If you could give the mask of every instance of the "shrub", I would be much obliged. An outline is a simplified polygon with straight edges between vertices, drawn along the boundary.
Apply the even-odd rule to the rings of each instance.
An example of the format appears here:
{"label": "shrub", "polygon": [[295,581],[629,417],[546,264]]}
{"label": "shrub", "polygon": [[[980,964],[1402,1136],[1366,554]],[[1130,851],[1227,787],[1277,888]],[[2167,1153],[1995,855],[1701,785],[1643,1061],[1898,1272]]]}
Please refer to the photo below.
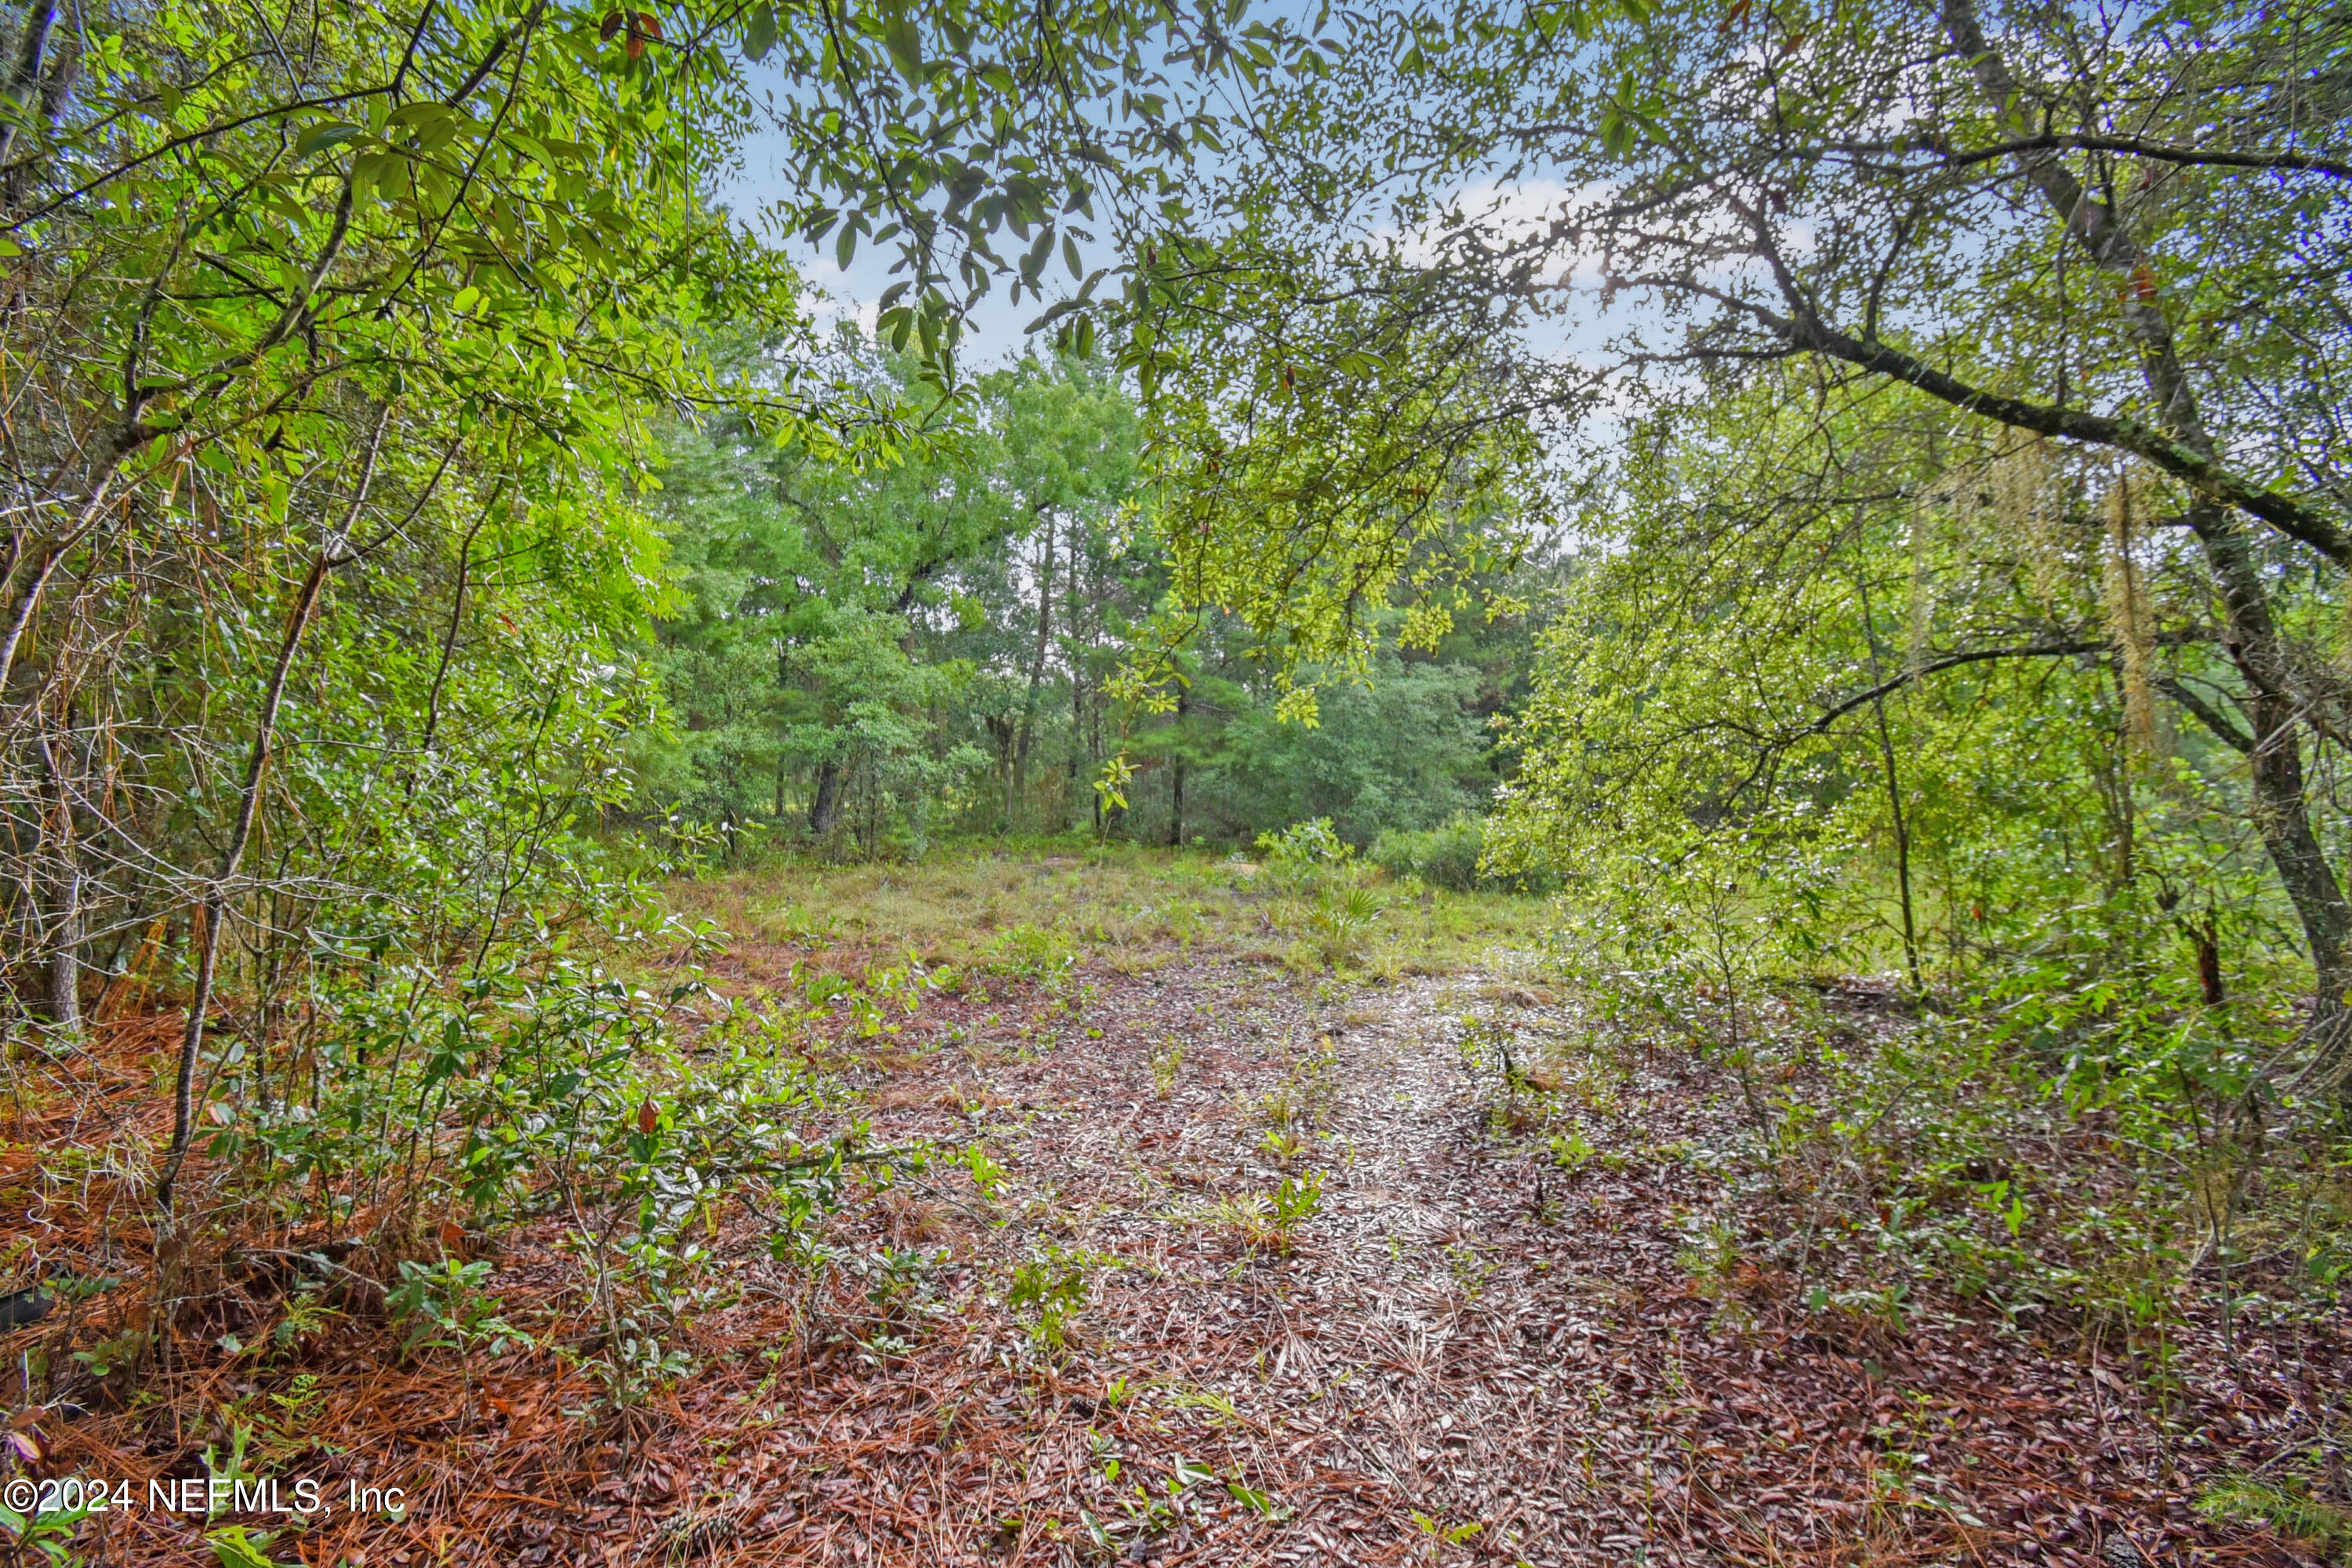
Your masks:
{"label": "shrub", "polygon": [[1484,841],[1480,819],[1462,813],[1437,828],[1419,832],[1392,830],[1382,833],[1371,847],[1370,858],[1395,879],[1415,878],[1430,885],[1465,892],[1479,887],[1478,864]]}
{"label": "shrub", "polygon": [[1297,823],[1278,832],[1261,833],[1255,842],[1268,879],[1276,886],[1291,891],[1307,891],[1320,886],[1327,877],[1347,870],[1356,853],[1355,847],[1340,837],[1328,816]]}
{"label": "shrub", "polygon": [[1543,895],[1557,890],[1558,879],[1545,870],[1499,874],[1483,868],[1484,823],[1480,817],[1463,812],[1438,827],[1423,831],[1390,831],[1381,834],[1370,849],[1370,858],[1394,879],[1415,878],[1428,885],[1460,891],[1496,889]]}

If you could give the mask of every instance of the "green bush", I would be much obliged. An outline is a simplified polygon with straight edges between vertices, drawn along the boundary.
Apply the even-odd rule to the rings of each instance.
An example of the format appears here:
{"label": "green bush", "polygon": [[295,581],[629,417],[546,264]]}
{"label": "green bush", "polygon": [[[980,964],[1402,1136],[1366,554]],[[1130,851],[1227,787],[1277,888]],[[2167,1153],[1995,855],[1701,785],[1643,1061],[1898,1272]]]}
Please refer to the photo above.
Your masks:
{"label": "green bush", "polygon": [[1460,891],[1496,889],[1540,894],[1556,890],[1557,879],[1548,872],[1535,871],[1500,875],[1481,868],[1485,828],[1480,817],[1463,812],[1438,827],[1423,831],[1386,831],[1372,845],[1369,858],[1394,879],[1415,878],[1432,886]]}
{"label": "green bush", "polygon": [[1370,849],[1370,858],[1395,879],[1415,878],[1433,886],[1465,891],[1480,887],[1479,864],[1484,835],[1479,818],[1462,813],[1437,828],[1423,831],[1389,830],[1380,835]]}
{"label": "green bush", "polygon": [[1311,891],[1334,876],[1347,874],[1357,850],[1335,831],[1331,818],[1322,817],[1296,823],[1283,830],[1260,833],[1255,844],[1270,883],[1289,891]]}

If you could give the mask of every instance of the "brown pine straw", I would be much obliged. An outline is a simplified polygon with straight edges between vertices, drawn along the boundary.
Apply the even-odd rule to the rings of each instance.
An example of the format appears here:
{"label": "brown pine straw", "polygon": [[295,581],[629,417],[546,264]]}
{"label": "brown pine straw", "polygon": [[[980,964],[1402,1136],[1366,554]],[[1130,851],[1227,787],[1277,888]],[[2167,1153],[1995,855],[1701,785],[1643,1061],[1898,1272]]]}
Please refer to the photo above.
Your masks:
{"label": "brown pine straw", "polygon": [[[614,1411],[581,1364],[603,1348],[559,1220],[457,1244],[493,1258],[505,1312],[545,1348],[471,1364],[439,1350],[404,1359],[378,1291],[331,1281],[336,1320],[284,1352],[268,1344],[294,1277],[285,1256],[323,1241],[215,1212],[205,1245],[165,1262],[180,1300],[138,1381],[95,1379],[68,1357],[154,1318],[157,1238],[131,1173],[169,1131],[158,1079],[180,1022],[152,1012],[106,1023],[85,1056],[16,1063],[0,1217],[11,1289],[53,1268],[122,1283],[0,1343],[47,1404],[17,1417],[43,1474],[129,1480],[200,1474],[233,1409],[262,1433],[261,1473],[316,1479],[339,1505],[352,1482],[406,1491],[404,1521],[331,1513],[272,1542],[277,1560],[307,1563],[1070,1564],[1105,1561],[1084,1521],[1111,1528],[1119,1561],[1174,1564],[2132,1563],[2301,1563],[2287,1542],[2198,1517],[2191,1502],[2207,1479],[2283,1455],[2340,1417],[2352,1371],[2344,1313],[2296,1331],[2242,1327],[2233,1366],[2213,1322],[2195,1316],[2176,1339],[2169,1394],[2115,1350],[2006,1328],[1979,1303],[1914,1299],[1903,1330],[1803,1310],[1800,1280],[1743,1258],[1710,1300],[1678,1260],[1685,1215],[1722,1194],[1718,1179],[1659,1151],[1738,1139],[1738,1097],[1687,1056],[1654,1055],[1587,1121],[1624,1163],[1569,1173],[1497,1131],[1456,1047],[1464,1011],[1507,1018],[1530,1040],[1584,1029],[1570,1003],[1536,988],[1422,980],[1324,1005],[1276,970],[1207,962],[1137,976],[1094,969],[1075,1011],[1022,987],[930,1003],[895,1040],[833,1044],[884,1141],[981,1139],[1009,1174],[992,1199],[944,1163],[894,1191],[860,1193],[824,1237],[844,1256],[931,1248],[930,1310],[883,1320],[851,1269],[810,1277],[769,1257],[763,1225],[738,1208],[708,1237],[719,1301],[678,1330],[696,1371],[634,1408]],[[1013,1269],[1049,1247],[1097,1261],[1064,1352],[1040,1350],[1003,1300]],[[201,1521],[136,1509],[93,1521],[79,1547],[97,1564],[208,1562]],[[1268,1149],[1264,1112],[1327,1037],[1338,1056],[1304,1153]],[[1322,1168],[1325,1197],[1288,1249],[1234,1220],[1286,1173]],[[720,971],[732,988],[779,984],[790,950],[743,948]],[[1134,1484],[1160,1500],[1180,1461],[1197,1479],[1149,1531],[1131,1528]],[[1173,1091],[1158,1097],[1149,1059],[1171,1034],[1185,1049]],[[2053,1156],[2094,1172],[2113,1156],[2089,1130]],[[1858,1037],[1901,1026],[1864,996],[1849,1012]],[[188,1204],[222,1203],[217,1173],[191,1163]],[[394,1259],[362,1249],[344,1260],[353,1275],[389,1279]]]}

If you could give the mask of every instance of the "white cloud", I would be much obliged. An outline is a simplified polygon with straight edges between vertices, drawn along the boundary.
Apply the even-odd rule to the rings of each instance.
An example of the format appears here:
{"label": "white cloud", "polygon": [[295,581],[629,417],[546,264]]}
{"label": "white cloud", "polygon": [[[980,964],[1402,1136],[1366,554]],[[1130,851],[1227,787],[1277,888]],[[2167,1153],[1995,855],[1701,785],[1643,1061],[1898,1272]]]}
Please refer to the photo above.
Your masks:
{"label": "white cloud", "polygon": [[[1466,187],[1445,201],[1437,218],[1398,238],[1399,255],[1411,264],[1426,267],[1440,264],[1469,238],[1487,247],[1517,243],[1545,235],[1551,226],[1609,194],[1606,187],[1595,184],[1571,186],[1557,179],[1540,178],[1512,182],[1490,181]],[[1580,250],[1569,252],[1555,283],[1591,282],[1596,275],[1597,255]]]}
{"label": "white cloud", "polygon": [[802,294],[802,306],[821,338],[829,338],[836,326],[845,323],[854,324],[862,336],[871,339],[874,334],[879,312],[879,300],[861,300],[854,296],[815,287],[805,287]]}

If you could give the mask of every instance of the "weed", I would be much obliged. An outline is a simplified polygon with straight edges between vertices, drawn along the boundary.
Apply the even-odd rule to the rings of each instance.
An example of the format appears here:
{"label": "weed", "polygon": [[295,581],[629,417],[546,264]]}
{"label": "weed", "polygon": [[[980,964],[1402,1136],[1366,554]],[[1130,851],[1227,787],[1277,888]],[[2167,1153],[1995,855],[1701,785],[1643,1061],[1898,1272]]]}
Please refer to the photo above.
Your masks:
{"label": "weed", "polygon": [[[1090,854],[1084,867],[1048,870],[1037,860],[980,853],[939,856],[919,865],[824,868],[798,863],[674,884],[671,900],[728,928],[812,947],[848,940],[860,932],[887,932],[932,962],[963,966],[968,994],[976,979],[1013,979],[994,968],[1045,957],[1053,969],[1051,942],[1100,953],[1117,968],[1143,969],[1155,951],[1258,952],[1267,959],[1267,889],[1292,900],[1291,916],[1302,919],[1311,889],[1291,887],[1291,872],[1273,864],[1251,877],[1208,855],[1133,847]],[[1411,922],[1385,915],[1363,933],[1362,965],[1393,973],[1442,973],[1486,963],[1495,946],[1534,946],[1551,918],[1545,901],[1504,893],[1439,890]],[[1349,859],[1324,859],[1304,870],[1305,880],[1359,883],[1376,873]],[[1024,926],[1049,933],[1045,944],[1024,937],[1004,947],[1005,933]]]}
{"label": "weed", "polygon": [[1030,982],[1053,997],[1061,997],[1072,987],[1077,954],[1070,938],[1061,931],[1023,922],[1003,931],[992,943],[985,972],[994,976]]}
{"label": "weed", "polygon": [[0,1503],[0,1527],[13,1541],[11,1562],[23,1558],[26,1547],[39,1554],[39,1560],[56,1568],[78,1568],[83,1560],[71,1545],[83,1521],[94,1511],[87,1506],[32,1512],[33,1505],[28,1503],[26,1512]]}
{"label": "weed", "polygon": [[2331,1554],[2352,1549],[2352,1510],[2312,1495],[2312,1489],[2302,1477],[2289,1477],[2274,1483],[2250,1476],[2232,1477],[2209,1486],[2198,1498],[2197,1510],[2210,1520],[2258,1523],[2294,1542],[2306,1543]]}
{"label": "weed", "polygon": [[1284,830],[1261,834],[1256,841],[1267,879],[1284,890],[1295,892],[1315,889],[1327,879],[1349,867],[1355,855],[1355,847],[1339,837],[1329,817],[1297,823]]}
{"label": "weed", "polygon": [[149,1342],[147,1334],[140,1328],[132,1327],[101,1340],[90,1350],[77,1350],[72,1352],[73,1359],[81,1363],[93,1377],[101,1381],[131,1375],[131,1372],[143,1359]]}
{"label": "weed", "polygon": [[1482,1296],[1488,1281],[1496,1271],[1499,1265],[1486,1258],[1474,1246],[1466,1242],[1458,1242],[1446,1247],[1441,1255],[1448,1275],[1465,1300],[1475,1303]]}
{"label": "weed", "polygon": [[924,1322],[941,1311],[934,1298],[932,1278],[941,1254],[913,1248],[898,1248],[887,1252],[876,1251],[851,1261],[849,1269],[866,1281],[867,1300],[871,1311],[866,1334],[853,1336],[869,1363],[904,1355],[911,1350]]}
{"label": "weed", "polygon": [[270,1338],[273,1350],[281,1355],[290,1355],[302,1342],[315,1335],[341,1315],[324,1303],[315,1284],[307,1282],[284,1300],[284,1316],[272,1329]]}
{"label": "weed", "polygon": [[1466,1014],[1460,1018],[1459,1048],[1464,1068],[1474,1078],[1490,1078],[1505,1088],[1514,1087],[1518,1077],[1516,1057],[1517,1031],[1501,1019],[1485,1019]]}
{"label": "weed", "polygon": [[252,1531],[242,1526],[230,1525],[215,1530],[206,1535],[205,1542],[212,1549],[218,1568],[279,1568],[277,1560],[270,1556],[268,1550],[273,1536],[267,1531]]}
{"label": "weed", "polygon": [[1037,1254],[1015,1269],[1004,1300],[1022,1320],[1034,1350],[1056,1356],[1066,1348],[1070,1328],[1091,1297],[1094,1275],[1102,1268],[1115,1266],[1115,1260],[1097,1254],[1063,1248],[1058,1243],[1049,1243]]}
{"label": "weed", "polygon": [[1225,1483],[1228,1496],[1268,1521],[1280,1521],[1291,1518],[1296,1510],[1277,1503],[1268,1493],[1247,1487],[1237,1475]]}
{"label": "weed", "polygon": [[[1164,1532],[1187,1513],[1191,1506],[1189,1490],[1201,1483],[1216,1479],[1215,1472],[1180,1457],[1174,1460],[1161,1492],[1156,1493],[1139,1479],[1118,1500],[1125,1519],[1123,1530],[1144,1540]],[[1116,1559],[1121,1554],[1111,1529],[1087,1510],[1081,1510],[1080,1521],[1093,1545],[1108,1558]],[[1120,1460],[1108,1455],[1106,1445],[1097,1440],[1097,1455],[1101,1458],[1106,1480],[1115,1485],[1123,1468]]]}
{"label": "weed", "polygon": [[1184,1046],[1171,1034],[1150,1054],[1149,1064],[1155,1093],[1158,1099],[1168,1100],[1171,1095],[1184,1059]]}
{"label": "weed", "polygon": [[1442,1562],[1444,1546],[1465,1544],[1483,1531],[1483,1523],[1474,1521],[1448,1527],[1438,1519],[1413,1510],[1410,1516],[1429,1544],[1431,1563]]}
{"label": "weed", "polygon": [[1336,1094],[1337,1046],[1328,1036],[1319,1037],[1314,1047],[1291,1060],[1280,1083],[1244,1107],[1244,1119],[1278,1131],[1296,1133],[1308,1133],[1327,1112]]}
{"label": "weed", "polygon": [[1838,1312],[1851,1321],[1900,1336],[1907,1327],[1906,1311],[1909,1292],[1907,1282],[1896,1281],[1890,1284],[1860,1287],[1833,1292],[1820,1284],[1810,1289],[1804,1299],[1808,1310],[1817,1313]]}
{"label": "weed", "polygon": [[530,1337],[498,1313],[498,1300],[482,1289],[493,1270],[487,1261],[460,1262],[446,1258],[432,1265],[407,1258],[399,1264],[400,1284],[387,1295],[386,1305],[395,1321],[408,1324],[402,1352],[410,1355],[422,1349],[448,1348],[466,1353],[478,1351],[491,1357],[532,1343]]}
{"label": "weed", "polygon": [[993,1200],[1002,1189],[1007,1174],[1005,1168],[992,1158],[982,1144],[975,1142],[967,1146],[960,1161],[970,1172],[976,1188],[983,1198]]}
{"label": "weed", "polygon": [[1319,1209],[1322,1197],[1322,1173],[1310,1171],[1302,1175],[1286,1177],[1277,1186],[1272,1199],[1273,1226],[1286,1251],[1298,1226]]}
{"label": "weed", "polygon": [[1234,1233],[1248,1248],[1286,1253],[1294,1247],[1298,1227],[1319,1209],[1322,1198],[1322,1173],[1311,1172],[1284,1178],[1271,1193],[1261,1192],[1221,1200],[1211,1205],[1204,1217],[1210,1225]]}
{"label": "weed", "polygon": [[[2171,1247],[2130,1244],[2137,1238],[2111,1237],[2091,1255],[2090,1267],[2065,1275],[2083,1310],[2083,1339],[2094,1348],[2111,1340],[2133,1354],[2153,1356],[2160,1364],[2168,1362],[2170,1330],[2179,1317],[2175,1297],[2186,1261]],[[2069,1229],[2084,1229],[2080,1221]]]}
{"label": "weed", "polygon": [[1245,1424],[1235,1402],[1231,1396],[1204,1389],[1179,1389],[1170,1394],[1170,1404],[1176,1408],[1204,1412],[1210,1416],[1213,1425],[1239,1426]]}
{"label": "weed", "polygon": [[1307,1142],[1295,1132],[1286,1128],[1272,1128],[1260,1138],[1259,1147],[1282,1161],[1296,1159],[1308,1148]]}
{"label": "weed", "polygon": [[1736,1227],[1728,1221],[1717,1220],[1693,1226],[1685,1232],[1685,1245],[1676,1253],[1676,1261],[1697,1294],[1720,1302],[1732,1295],[1743,1258]]}
{"label": "weed", "polygon": [[1384,908],[1369,888],[1327,886],[1319,889],[1305,918],[1315,952],[1326,966],[1333,967],[1361,961],[1372,930]]}
{"label": "weed", "polygon": [[815,913],[798,902],[760,901],[751,902],[748,909],[759,931],[773,940],[808,946],[828,945],[840,936],[842,922],[837,913]]}

